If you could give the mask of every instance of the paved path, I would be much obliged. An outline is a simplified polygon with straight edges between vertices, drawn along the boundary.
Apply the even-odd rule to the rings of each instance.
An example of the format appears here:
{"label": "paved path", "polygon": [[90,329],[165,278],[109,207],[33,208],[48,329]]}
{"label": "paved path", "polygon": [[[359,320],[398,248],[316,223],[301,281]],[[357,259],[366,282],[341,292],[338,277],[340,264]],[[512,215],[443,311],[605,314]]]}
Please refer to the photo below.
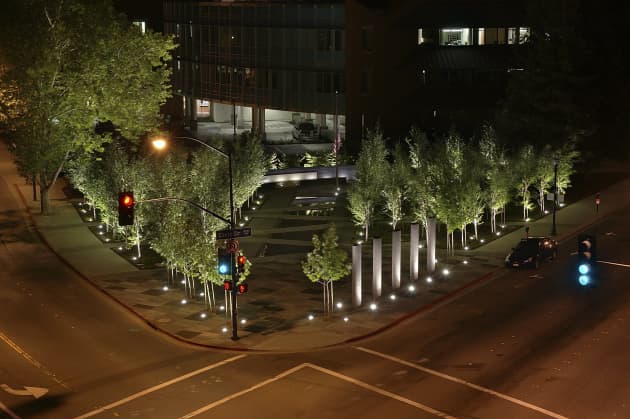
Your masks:
{"label": "paved path", "polygon": [[[300,270],[299,263],[309,249],[307,241],[268,237],[272,234],[304,230],[281,227],[281,218],[253,216],[251,223],[255,236],[257,230],[265,233],[266,239],[244,245],[251,247],[248,254],[254,254],[249,293],[239,298],[239,314],[244,323],[239,325],[241,339],[236,342],[230,340],[229,322],[225,312],[223,291],[215,287],[216,307],[208,310],[199,296],[201,289],[194,289],[194,296],[186,295],[179,278],[174,281],[164,269],[140,270],[121,258],[110,248],[114,245],[103,243],[89,230],[64,192],[61,181],[52,193],[54,216],[39,216],[39,202],[32,202],[32,189],[16,172],[4,144],[0,148],[0,174],[13,190],[14,199],[23,205],[25,221],[56,254],[82,276],[157,329],[178,339],[198,344],[225,348],[291,351],[337,344],[376,332],[427,306],[444,302],[456,291],[479,284],[502,270],[503,259],[508,251],[523,235],[523,228],[505,235],[470,252],[459,252],[448,260],[449,277],[435,276],[432,284],[425,283],[426,273],[422,273],[422,280],[414,284],[415,291],[408,290],[409,281],[403,281],[403,288],[393,292],[390,287],[388,246],[384,249],[383,297],[374,300],[378,308],[373,312],[368,306],[372,302],[370,278],[371,261],[364,250],[363,307],[350,308],[351,292],[349,278],[335,286],[335,301],[344,304],[329,317],[321,314],[322,294],[320,285],[309,283]],[[630,178],[600,192],[603,203],[596,214],[593,195],[557,211],[557,228],[559,240],[564,240],[606,215],[630,204]],[[286,207],[293,197],[290,191],[270,195],[262,207],[267,215]],[[551,227],[551,215],[530,223],[530,235],[548,235]],[[299,245],[297,252],[279,255],[264,254],[264,244],[292,246]],[[332,221],[323,217],[311,230],[319,231]],[[403,268],[409,258],[403,252]],[[404,267],[403,279],[409,277]]]}

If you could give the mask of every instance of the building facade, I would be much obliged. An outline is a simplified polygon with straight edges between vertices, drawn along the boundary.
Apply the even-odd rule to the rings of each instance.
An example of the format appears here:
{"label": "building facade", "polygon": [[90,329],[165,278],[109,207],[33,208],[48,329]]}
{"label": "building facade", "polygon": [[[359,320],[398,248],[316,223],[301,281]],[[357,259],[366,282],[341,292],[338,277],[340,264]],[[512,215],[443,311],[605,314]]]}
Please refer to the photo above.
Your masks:
{"label": "building facade", "polygon": [[193,126],[198,119],[251,125],[252,130],[264,133],[266,121],[278,119],[298,124],[303,121],[313,122],[322,141],[341,137],[349,150],[356,151],[365,132],[378,124],[388,137],[404,137],[411,126],[427,129],[437,129],[446,121],[482,120],[491,112],[502,95],[509,72],[513,71],[514,51],[526,38],[529,30],[522,20],[525,14],[510,2],[499,0],[453,1],[446,4],[438,0],[238,1],[211,1],[165,0],[163,4],[164,32],[175,36],[179,46],[173,55],[173,92],[181,97],[186,123]]}

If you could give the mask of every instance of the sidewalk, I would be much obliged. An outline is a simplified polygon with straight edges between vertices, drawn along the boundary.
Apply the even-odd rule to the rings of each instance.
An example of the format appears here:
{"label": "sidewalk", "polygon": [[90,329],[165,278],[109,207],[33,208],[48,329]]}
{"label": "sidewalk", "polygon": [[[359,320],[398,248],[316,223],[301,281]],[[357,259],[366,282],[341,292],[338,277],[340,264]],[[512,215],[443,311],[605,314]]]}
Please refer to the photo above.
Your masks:
{"label": "sidewalk", "polygon": [[[223,289],[215,288],[218,305],[216,312],[207,311],[199,294],[201,290],[195,290],[196,298],[186,298],[181,284],[170,283],[166,269],[140,270],[117,255],[110,246],[98,240],[83,221],[63,191],[61,182],[51,194],[55,214],[48,217],[39,215],[39,202],[32,202],[32,187],[18,176],[5,147],[0,146],[0,174],[14,189],[14,198],[28,210],[27,221],[32,220],[34,227],[46,244],[64,261],[87,280],[157,329],[179,340],[216,348],[290,351],[334,345],[377,332],[417,312],[445,301],[459,290],[479,285],[502,268],[505,255],[523,235],[522,228],[469,252],[460,252],[448,260],[449,276],[437,276],[432,284],[425,283],[426,272],[422,272],[413,292],[408,290],[408,247],[403,246],[403,287],[393,293],[388,268],[389,251],[384,248],[383,295],[375,301],[378,309],[371,311],[371,252],[363,250],[363,307],[351,308],[350,277],[335,285],[335,300],[345,305],[329,317],[322,315],[322,291],[319,285],[309,283],[301,272],[300,265],[303,253],[264,256],[259,250],[260,242],[252,243],[260,257],[253,258],[249,292],[239,298],[239,335],[241,339],[235,342],[231,340],[231,325],[222,306],[224,299]],[[600,206],[599,213],[595,213],[593,195],[557,211],[558,240],[562,241],[606,215],[630,204],[630,177],[600,192],[604,204]],[[552,219],[549,215],[530,224],[530,235],[549,235]],[[251,224],[270,233],[283,231],[275,220],[262,217]],[[273,198],[265,204],[283,205]],[[441,261],[438,270],[445,267]],[[421,264],[425,254],[421,252]]]}

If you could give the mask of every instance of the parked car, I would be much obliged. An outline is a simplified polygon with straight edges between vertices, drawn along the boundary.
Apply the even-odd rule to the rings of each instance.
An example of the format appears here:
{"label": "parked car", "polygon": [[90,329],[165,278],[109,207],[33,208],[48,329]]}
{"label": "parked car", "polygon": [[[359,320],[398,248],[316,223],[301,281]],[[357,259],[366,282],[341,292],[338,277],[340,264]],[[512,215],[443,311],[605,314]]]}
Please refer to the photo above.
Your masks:
{"label": "parked car", "polygon": [[512,250],[505,259],[505,263],[506,267],[511,267],[518,268],[523,267],[538,268],[541,261],[547,259],[551,260],[557,258],[558,246],[558,242],[548,237],[530,237],[521,240]]}
{"label": "parked car", "polygon": [[312,121],[305,120],[297,124],[293,130],[293,138],[298,141],[311,141],[315,140],[318,136],[318,130]]}

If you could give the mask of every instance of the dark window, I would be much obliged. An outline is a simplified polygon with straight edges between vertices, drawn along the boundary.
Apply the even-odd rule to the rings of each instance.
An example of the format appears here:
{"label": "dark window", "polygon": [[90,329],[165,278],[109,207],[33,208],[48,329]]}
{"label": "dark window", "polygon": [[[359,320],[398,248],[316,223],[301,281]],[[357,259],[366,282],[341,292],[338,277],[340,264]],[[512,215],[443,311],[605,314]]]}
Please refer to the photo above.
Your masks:
{"label": "dark window", "polygon": [[333,93],[335,92],[339,93],[343,93],[344,89],[343,84],[343,74],[341,73],[334,73],[333,76]]}
{"label": "dark window", "polygon": [[367,95],[369,94],[371,90],[372,76],[371,70],[362,70],[361,75],[361,81],[360,85],[361,89],[361,94],[363,95]]}
{"label": "dark window", "polygon": [[334,41],[335,51],[342,51],[343,49],[343,32],[340,30],[335,30],[334,33]]}
{"label": "dark window", "polygon": [[332,32],[328,30],[318,30],[317,33],[317,49],[320,51],[327,51],[332,50]]}
{"label": "dark window", "polygon": [[330,73],[317,73],[317,92],[320,93],[330,93],[331,91],[331,86]]}
{"label": "dark window", "polygon": [[372,51],[373,49],[373,28],[371,27],[364,27],[361,29],[361,33],[362,49],[365,51]]}
{"label": "dark window", "polygon": [[271,88],[274,89],[280,89],[280,78],[281,80],[280,73],[277,71],[271,71]]}

